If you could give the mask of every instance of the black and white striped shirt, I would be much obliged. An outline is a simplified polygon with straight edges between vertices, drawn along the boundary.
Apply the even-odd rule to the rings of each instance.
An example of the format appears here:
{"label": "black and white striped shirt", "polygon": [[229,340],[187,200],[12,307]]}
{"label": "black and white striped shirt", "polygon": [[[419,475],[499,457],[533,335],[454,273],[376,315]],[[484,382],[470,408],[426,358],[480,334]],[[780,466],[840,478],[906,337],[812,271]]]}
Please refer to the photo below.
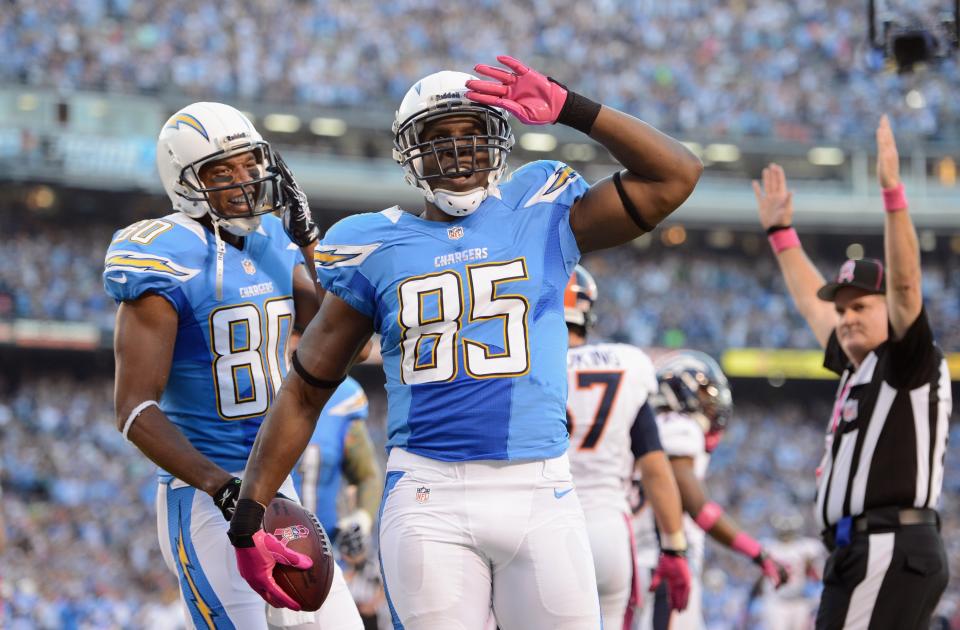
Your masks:
{"label": "black and white striped shirt", "polygon": [[834,525],[845,516],[857,516],[869,509],[881,507],[936,508],[942,486],[949,417],[952,405],[950,378],[944,356],[935,341],[924,309],[900,340],[894,340],[892,329],[888,340],[869,353],[856,370],[840,347],[835,330],[826,348],[824,366],[841,376],[833,411],[827,429],[825,454],[818,472],[816,514],[820,528]]}

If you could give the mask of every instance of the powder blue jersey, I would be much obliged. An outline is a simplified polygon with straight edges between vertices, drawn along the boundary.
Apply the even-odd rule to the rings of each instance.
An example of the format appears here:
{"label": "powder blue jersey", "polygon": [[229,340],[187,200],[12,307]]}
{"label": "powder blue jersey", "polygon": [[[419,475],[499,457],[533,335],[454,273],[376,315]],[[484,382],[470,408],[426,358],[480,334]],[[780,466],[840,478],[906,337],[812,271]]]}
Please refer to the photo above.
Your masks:
{"label": "powder blue jersey", "polygon": [[322,411],[311,439],[293,472],[294,482],[302,504],[316,515],[327,532],[332,534],[335,530],[338,518],[336,505],[342,479],[342,471],[347,434],[352,422],[362,421],[368,416],[368,401],[360,384],[354,378],[348,377],[338,387]]}
{"label": "powder blue jersey", "polygon": [[568,441],[565,421],[567,333],[561,295],[580,254],[569,223],[569,208],[589,187],[573,169],[559,162],[536,161],[518,170],[471,215],[449,222],[428,221],[396,208],[348,217],[332,227],[315,253],[318,276],[324,287],[373,320],[381,341],[388,396],[388,448],[399,446],[419,455],[446,461],[540,459],[565,453]]}
{"label": "powder blue jersey", "polygon": [[[106,254],[103,279],[106,292],[118,302],[134,300],[149,292],[164,297],[177,312],[179,321],[169,378],[159,406],[199,451],[227,471],[243,470],[259,427],[286,373],[286,347],[294,316],[292,285],[294,267],[304,259],[283,231],[280,220],[267,214],[256,231],[245,237],[242,251],[227,244],[223,267],[222,300],[216,295],[216,248],[214,236],[193,219],[176,212],[161,219],[142,221],[116,232]],[[170,477],[161,470],[161,478]]]}

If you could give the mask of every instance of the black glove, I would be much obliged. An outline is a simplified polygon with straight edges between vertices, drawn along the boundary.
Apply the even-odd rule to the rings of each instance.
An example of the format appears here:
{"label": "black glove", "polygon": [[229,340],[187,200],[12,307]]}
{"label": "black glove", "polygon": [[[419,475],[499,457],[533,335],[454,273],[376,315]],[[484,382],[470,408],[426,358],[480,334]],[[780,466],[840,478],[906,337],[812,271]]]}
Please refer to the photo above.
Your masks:
{"label": "black glove", "polygon": [[220,488],[213,496],[214,502],[223,515],[226,521],[231,521],[240,495],[241,479],[234,476]]}
{"label": "black glove", "polygon": [[284,230],[292,242],[301,247],[305,247],[317,241],[320,234],[319,229],[313,221],[307,197],[294,178],[291,171],[278,152],[274,152],[274,157],[276,169],[280,176],[280,187],[283,194],[283,208],[282,219]]}

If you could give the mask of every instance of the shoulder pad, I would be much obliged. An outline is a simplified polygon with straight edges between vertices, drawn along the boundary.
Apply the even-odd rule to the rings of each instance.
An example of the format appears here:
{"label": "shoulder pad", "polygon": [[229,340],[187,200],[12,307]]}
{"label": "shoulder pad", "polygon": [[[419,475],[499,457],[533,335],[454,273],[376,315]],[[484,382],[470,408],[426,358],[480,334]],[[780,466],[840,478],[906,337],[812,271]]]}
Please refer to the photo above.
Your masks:
{"label": "shoulder pad", "polygon": [[635,346],[627,344],[616,344],[621,348],[628,367],[636,373],[650,392],[656,391],[658,387],[656,376],[656,370],[652,361],[645,351]]}
{"label": "shoulder pad", "polygon": [[695,457],[705,452],[705,440],[703,430],[695,420],[682,414],[671,413],[657,415],[657,420],[659,432],[664,451],[668,456],[683,457]]}
{"label": "shoulder pad", "polygon": [[501,187],[504,202],[517,208],[525,208],[540,203],[558,203],[570,205],[585,192],[588,186],[573,168],[560,161],[538,160],[527,164],[514,172],[510,180]]}
{"label": "shoulder pad", "polygon": [[328,230],[315,252],[314,261],[318,269],[360,266],[383,242],[386,235],[385,230],[396,223],[384,210],[380,213],[366,213],[349,216],[339,221]]}
{"label": "shoulder pad", "polygon": [[202,271],[207,245],[206,234],[201,226],[184,215],[177,213],[163,218],[140,221],[116,232],[105,256],[103,277],[106,292],[118,301],[134,299],[148,290],[160,291],[190,280]]}

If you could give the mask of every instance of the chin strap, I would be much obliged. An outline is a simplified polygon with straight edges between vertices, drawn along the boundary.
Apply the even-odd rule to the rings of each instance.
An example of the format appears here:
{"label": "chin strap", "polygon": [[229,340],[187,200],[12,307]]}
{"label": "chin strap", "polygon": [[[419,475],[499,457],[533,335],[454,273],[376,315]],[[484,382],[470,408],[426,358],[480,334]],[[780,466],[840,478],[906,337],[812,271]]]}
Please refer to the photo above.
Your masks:
{"label": "chin strap", "polygon": [[222,238],[220,232],[220,220],[211,215],[216,247],[216,297],[217,301],[222,301],[223,285],[223,276],[225,252],[225,243]]}
{"label": "chin strap", "polygon": [[456,217],[463,217],[473,213],[486,198],[488,195],[488,188],[479,188],[459,193],[441,189],[432,191],[433,195],[433,203],[441,210],[447,214]]}

